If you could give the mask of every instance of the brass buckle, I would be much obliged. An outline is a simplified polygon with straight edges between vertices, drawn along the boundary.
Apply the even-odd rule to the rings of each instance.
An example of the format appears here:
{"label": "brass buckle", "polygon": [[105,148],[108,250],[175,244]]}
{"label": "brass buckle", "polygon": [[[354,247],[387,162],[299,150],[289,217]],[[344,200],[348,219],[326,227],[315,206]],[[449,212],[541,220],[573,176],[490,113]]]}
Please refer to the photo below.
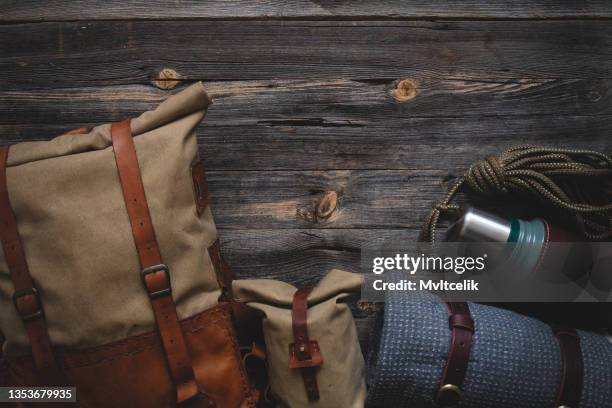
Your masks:
{"label": "brass buckle", "polygon": [[436,402],[439,406],[446,407],[454,406],[458,404],[461,400],[462,396],[462,392],[461,388],[456,385],[452,384],[444,384],[438,389],[436,397]]}
{"label": "brass buckle", "polygon": [[[151,299],[155,299],[164,296],[170,295],[172,291],[171,289],[171,285],[169,268],[164,264],[159,264],[143,269],[141,273],[141,278],[144,285]],[[167,287],[153,292],[151,292],[147,283],[146,278],[149,275],[158,273],[163,271],[167,283]]]}

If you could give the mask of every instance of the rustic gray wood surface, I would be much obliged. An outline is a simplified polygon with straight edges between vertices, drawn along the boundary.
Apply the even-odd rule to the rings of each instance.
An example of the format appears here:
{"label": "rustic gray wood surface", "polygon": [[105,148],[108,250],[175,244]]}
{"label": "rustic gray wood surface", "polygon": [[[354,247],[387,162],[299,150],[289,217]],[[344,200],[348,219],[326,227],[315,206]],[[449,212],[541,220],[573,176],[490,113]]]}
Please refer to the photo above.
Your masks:
{"label": "rustic gray wood surface", "polygon": [[[520,143],[612,150],[612,3],[594,0],[584,2],[463,0],[450,2],[354,1],[191,1],[169,2],[77,1],[0,1],[0,137],[3,142],[49,139],[64,130],[122,119],[152,108],[170,94],[200,79],[216,100],[199,131],[199,142],[209,173],[212,203],[226,257],[241,277],[274,277],[298,284],[311,283],[332,266],[358,270],[361,246],[370,242],[413,240],[432,202],[442,196],[449,183],[475,160]],[[372,317],[369,310],[355,310],[364,342]]]}

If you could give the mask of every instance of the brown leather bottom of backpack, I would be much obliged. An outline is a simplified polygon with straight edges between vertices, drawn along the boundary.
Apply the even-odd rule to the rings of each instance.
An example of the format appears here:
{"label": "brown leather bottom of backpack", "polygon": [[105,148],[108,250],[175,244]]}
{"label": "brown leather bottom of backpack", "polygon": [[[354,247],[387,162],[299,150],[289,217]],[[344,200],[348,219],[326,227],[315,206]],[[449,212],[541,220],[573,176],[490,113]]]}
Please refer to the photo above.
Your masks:
{"label": "brown leather bottom of backpack", "polygon": [[8,367],[6,359],[2,356],[0,351],[0,387],[10,386],[9,380],[9,376]]}
{"label": "brown leather bottom of backpack", "polygon": [[[56,354],[69,384],[76,387],[79,407],[175,407],[175,391],[169,375],[159,338],[156,333],[151,332],[94,348],[75,350],[58,350]],[[255,402],[240,356],[233,325],[230,304],[221,303],[216,306],[181,322],[191,357],[198,385],[214,402],[216,408],[232,408],[255,407]],[[32,357],[8,358],[8,365],[12,383],[18,386],[37,385]],[[210,407],[205,401],[198,402],[197,397],[180,406],[195,407]]]}

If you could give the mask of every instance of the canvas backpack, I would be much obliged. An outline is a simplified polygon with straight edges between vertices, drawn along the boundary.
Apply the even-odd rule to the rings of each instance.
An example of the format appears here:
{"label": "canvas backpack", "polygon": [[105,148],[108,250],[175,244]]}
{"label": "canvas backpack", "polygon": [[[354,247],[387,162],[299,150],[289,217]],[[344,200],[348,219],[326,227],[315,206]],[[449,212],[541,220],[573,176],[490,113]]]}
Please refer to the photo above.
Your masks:
{"label": "canvas backpack", "polygon": [[347,301],[359,294],[363,280],[361,275],[335,269],[329,272],[316,286],[297,289],[288,283],[266,279],[237,280],[232,283],[235,299],[263,313],[263,330],[267,355],[269,377],[272,394],[279,407],[358,408],[363,407],[366,393],[364,374],[364,362],[352,313]]}
{"label": "canvas backpack", "polygon": [[230,277],[220,256],[216,230],[209,205],[205,171],[199,158],[195,131],[211,102],[200,82],[165,100],[157,108],[129,121],[98,126],[87,132],[71,132],[48,141],[23,143],[0,147],[0,237],[3,249],[0,255],[0,330],[7,337],[3,347],[12,385],[76,385],[80,406],[130,407],[135,406],[165,407],[185,402],[199,406],[235,407],[254,406],[254,398],[240,357],[232,317],[232,308],[225,295]]}

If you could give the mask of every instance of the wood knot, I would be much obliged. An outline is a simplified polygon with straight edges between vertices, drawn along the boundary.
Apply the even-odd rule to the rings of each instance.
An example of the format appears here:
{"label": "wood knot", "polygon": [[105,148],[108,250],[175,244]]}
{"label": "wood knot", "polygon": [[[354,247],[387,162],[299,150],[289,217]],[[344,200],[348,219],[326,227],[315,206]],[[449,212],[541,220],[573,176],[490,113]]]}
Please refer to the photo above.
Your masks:
{"label": "wood knot", "polygon": [[317,194],[308,203],[301,206],[296,209],[296,216],[305,220],[310,223],[314,223],[326,221],[330,221],[337,209],[338,203],[338,198],[339,194],[335,191],[322,191],[317,191],[310,194]]}
{"label": "wood knot", "polygon": [[337,192],[333,191],[326,191],[319,201],[316,208],[316,215],[318,219],[325,219],[330,217],[337,208],[338,196]]}
{"label": "wood knot", "polygon": [[176,71],[168,68],[165,68],[159,72],[155,78],[153,78],[152,83],[155,86],[161,89],[168,90],[175,88],[178,84],[178,75]]}
{"label": "wood knot", "polygon": [[415,98],[417,94],[417,89],[416,82],[409,79],[405,79],[398,82],[395,89],[392,90],[390,94],[396,101],[401,102],[406,102]]}
{"label": "wood knot", "polygon": [[588,92],[587,91],[586,97],[589,102],[597,102],[601,99],[602,95],[599,92],[592,90]]}

